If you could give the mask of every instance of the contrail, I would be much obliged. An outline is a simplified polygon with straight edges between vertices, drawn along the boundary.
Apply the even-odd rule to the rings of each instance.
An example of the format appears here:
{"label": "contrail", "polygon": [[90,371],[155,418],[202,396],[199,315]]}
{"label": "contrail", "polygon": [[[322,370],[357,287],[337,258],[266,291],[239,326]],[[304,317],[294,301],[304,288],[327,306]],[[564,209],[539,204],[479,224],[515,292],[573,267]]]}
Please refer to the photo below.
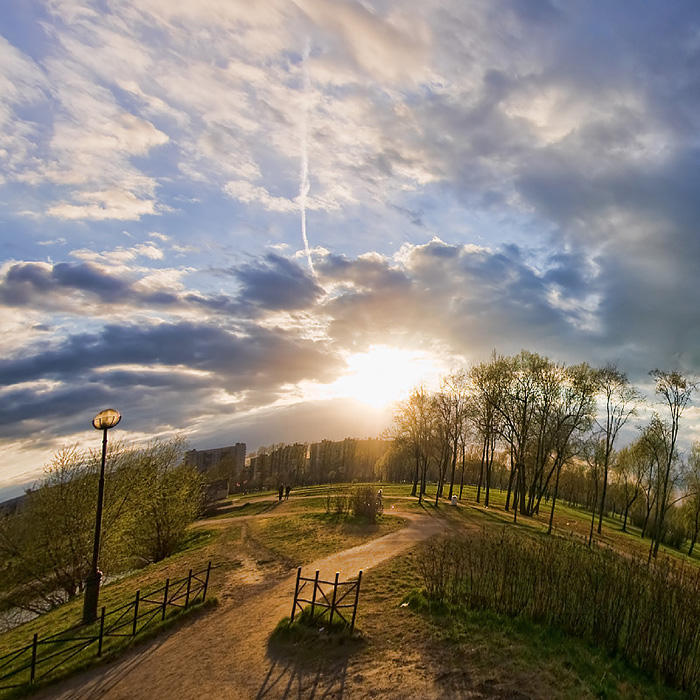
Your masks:
{"label": "contrail", "polygon": [[307,65],[310,53],[310,41],[307,39],[304,51],[302,64],[304,81],[303,86],[303,107],[301,115],[300,131],[301,151],[299,202],[301,214],[301,222],[302,236],[308,264],[311,273],[315,276],[307,234],[306,223],[306,206],[307,198],[310,188],[308,173],[307,125],[308,117],[308,95],[310,88],[310,77]]}

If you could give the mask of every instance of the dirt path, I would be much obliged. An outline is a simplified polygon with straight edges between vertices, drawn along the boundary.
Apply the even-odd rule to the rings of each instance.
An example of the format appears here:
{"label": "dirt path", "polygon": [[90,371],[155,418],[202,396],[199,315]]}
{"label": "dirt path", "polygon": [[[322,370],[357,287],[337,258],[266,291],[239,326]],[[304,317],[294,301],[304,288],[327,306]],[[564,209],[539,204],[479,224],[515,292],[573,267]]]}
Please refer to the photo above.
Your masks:
{"label": "dirt path", "polygon": [[[190,700],[205,698],[228,700],[288,697],[289,685],[280,682],[278,663],[268,657],[267,644],[270,634],[280,619],[290,614],[296,573],[250,596],[237,605],[234,601],[227,601],[198,618],[111,663],[96,668],[38,694],[36,698],[66,700],[153,700],[183,698]],[[355,577],[360,569],[366,570],[404,551],[416,543],[443,529],[446,523],[441,519],[400,513],[410,521],[407,527],[378,539],[333,555],[304,567],[304,575],[318,569],[322,578],[331,578],[338,570],[341,580]]]}

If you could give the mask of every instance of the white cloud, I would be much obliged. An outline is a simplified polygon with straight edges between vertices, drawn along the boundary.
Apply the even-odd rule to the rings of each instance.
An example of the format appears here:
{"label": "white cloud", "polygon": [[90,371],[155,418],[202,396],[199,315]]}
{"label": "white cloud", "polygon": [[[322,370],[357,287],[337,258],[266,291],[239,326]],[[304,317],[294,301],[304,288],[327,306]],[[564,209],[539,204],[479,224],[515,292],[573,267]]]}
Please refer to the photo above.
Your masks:
{"label": "white cloud", "polygon": [[296,0],[296,4],[321,28],[326,31],[329,41],[338,43],[337,48],[346,51],[358,67],[369,75],[382,81],[418,82],[422,79],[430,42],[430,29],[419,17],[396,11],[383,18],[363,4],[338,0]]}
{"label": "white cloud", "polygon": [[76,194],[77,198],[88,203],[79,205],[62,202],[50,206],[47,211],[49,215],[66,220],[77,220],[86,219],[99,221],[108,219],[129,220],[138,220],[142,215],[156,214],[156,202],[151,199],[142,199],[127,191],[113,189],[99,192],[84,192]]}
{"label": "white cloud", "polygon": [[273,196],[263,186],[257,186],[245,181],[240,180],[236,181],[230,181],[226,183],[223,189],[226,194],[235,199],[245,204],[259,204],[269,211],[282,212],[290,212],[298,210],[298,205],[286,198]]}

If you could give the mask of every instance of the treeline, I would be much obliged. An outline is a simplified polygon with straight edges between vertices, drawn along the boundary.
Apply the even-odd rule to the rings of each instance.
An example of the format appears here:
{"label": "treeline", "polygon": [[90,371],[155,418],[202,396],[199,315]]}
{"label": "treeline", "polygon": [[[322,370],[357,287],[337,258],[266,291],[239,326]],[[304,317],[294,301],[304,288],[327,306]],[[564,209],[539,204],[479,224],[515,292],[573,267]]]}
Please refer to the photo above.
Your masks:
{"label": "treeline", "polygon": [[625,530],[629,519],[642,528],[642,537],[650,537],[650,558],[664,539],[678,546],[690,538],[692,552],[700,527],[700,446],[695,444],[688,455],[682,455],[677,447],[682,418],[697,384],[678,371],[652,370],[657,406],[646,424],[638,426],[638,439],[618,450],[619,431],[636,415],[644,401],[642,394],[614,364],[596,369],[585,363],[569,366],[525,350],[515,356],[493,355],[490,360],[444,377],[438,390],[432,393],[419,386],[397,408],[391,433],[393,449],[385,462],[390,479],[413,481],[413,494],[422,499],[429,481],[437,482],[435,501],[462,491],[465,481],[477,487],[477,500],[489,506],[490,490],[495,486],[506,489],[505,507],[517,521],[518,515],[537,515],[547,505],[551,532],[556,505],[563,498],[591,510],[590,541],[595,528],[600,533],[604,514],[618,514]]}
{"label": "treeline", "polygon": [[[65,448],[54,455],[37,487],[28,492],[21,506],[14,514],[0,515],[0,610],[16,607],[34,612],[42,612],[81,593],[91,565],[101,454],[72,447]],[[163,442],[155,442],[141,448],[128,447],[117,442],[110,443],[106,459],[104,504],[99,565],[107,576],[160,560],[174,553],[183,541],[187,527],[199,514],[203,499],[202,477],[195,469],[183,464],[184,443],[179,437]]]}

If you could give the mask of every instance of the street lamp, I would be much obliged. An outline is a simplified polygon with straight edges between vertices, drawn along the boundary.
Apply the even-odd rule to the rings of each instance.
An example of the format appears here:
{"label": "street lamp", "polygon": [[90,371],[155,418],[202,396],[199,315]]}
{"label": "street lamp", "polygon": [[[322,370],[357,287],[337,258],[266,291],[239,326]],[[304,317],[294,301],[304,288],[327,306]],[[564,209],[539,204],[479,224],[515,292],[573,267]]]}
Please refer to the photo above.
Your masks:
{"label": "street lamp", "polygon": [[99,591],[102,574],[98,568],[98,556],[99,552],[104,491],[104,476],[107,442],[107,431],[117,425],[121,419],[120,413],[114,409],[106,409],[97,414],[92,422],[94,428],[103,431],[101,466],[98,494],[93,553],[91,570],[86,579],[85,584],[83,615],[83,624],[88,624],[97,620],[97,614]]}

